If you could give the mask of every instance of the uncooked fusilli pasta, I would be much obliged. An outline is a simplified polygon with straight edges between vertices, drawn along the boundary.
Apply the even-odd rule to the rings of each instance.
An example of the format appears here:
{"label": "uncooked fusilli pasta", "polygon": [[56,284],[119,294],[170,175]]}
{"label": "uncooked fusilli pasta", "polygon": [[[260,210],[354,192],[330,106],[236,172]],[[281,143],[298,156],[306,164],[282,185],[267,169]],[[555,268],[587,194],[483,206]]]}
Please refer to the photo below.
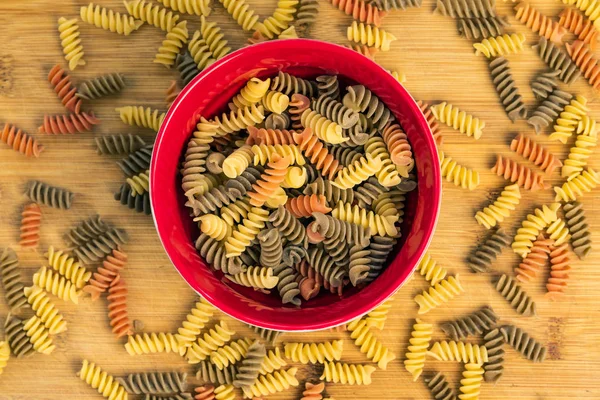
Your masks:
{"label": "uncooked fusilli pasta", "polygon": [[527,119],[527,110],[511,73],[508,60],[503,57],[497,57],[489,63],[489,68],[493,83],[499,96],[504,109],[511,121],[514,122],[518,119]]}
{"label": "uncooked fusilli pasta", "polygon": [[84,381],[104,397],[110,400],[128,400],[128,395],[124,388],[110,375],[95,364],[87,361],[89,360],[84,360],[78,375],[80,379]]}
{"label": "uncooked fusilli pasta", "polygon": [[67,19],[61,16],[58,20],[58,29],[64,56],[66,61],[69,63],[69,68],[72,72],[74,70],[79,66],[86,65],[86,61],[83,59],[84,55],[83,47],[81,43],[78,21],[76,18],[71,19]]}
{"label": "uncooked fusilli pasta", "polygon": [[497,325],[498,317],[490,306],[486,306],[471,314],[456,320],[445,322],[440,325],[443,332],[455,341],[463,340],[470,336],[480,335],[487,331],[492,329]]}
{"label": "uncooked fusilli pasta", "polygon": [[592,250],[592,243],[590,231],[582,204],[578,202],[566,203],[563,209],[566,222],[571,233],[571,244],[575,253],[580,259],[584,259]]}
{"label": "uncooked fusilli pasta", "polygon": [[483,243],[477,246],[471,255],[467,259],[467,263],[473,272],[480,273],[489,271],[493,263],[500,254],[503,248],[508,246],[511,242],[510,237],[505,233],[503,229],[498,229],[485,239]]}
{"label": "uncooked fusilli pasta", "polygon": [[123,15],[118,12],[90,3],[89,5],[80,7],[80,18],[85,22],[106,30],[123,35],[128,35],[142,26],[144,22],[140,20],[136,20],[131,16]]}
{"label": "uncooked fusilli pasta", "polygon": [[538,44],[534,45],[533,48],[536,49],[540,57],[549,67],[555,71],[560,71],[558,76],[560,80],[567,84],[571,84],[580,76],[580,72],[575,64],[564,51],[553,43],[549,41],[544,37],[540,37]]}
{"label": "uncooked fusilli pasta", "polygon": [[533,300],[521,287],[513,278],[509,277],[505,274],[495,278],[495,288],[511,305],[519,314],[526,316],[531,316],[536,314],[536,306]]}
{"label": "uncooked fusilli pasta", "polygon": [[480,138],[483,132],[485,126],[485,122],[481,121],[477,118],[460,110],[456,107],[445,102],[429,107],[436,119],[452,128],[456,129],[470,137],[474,137],[476,140]]}

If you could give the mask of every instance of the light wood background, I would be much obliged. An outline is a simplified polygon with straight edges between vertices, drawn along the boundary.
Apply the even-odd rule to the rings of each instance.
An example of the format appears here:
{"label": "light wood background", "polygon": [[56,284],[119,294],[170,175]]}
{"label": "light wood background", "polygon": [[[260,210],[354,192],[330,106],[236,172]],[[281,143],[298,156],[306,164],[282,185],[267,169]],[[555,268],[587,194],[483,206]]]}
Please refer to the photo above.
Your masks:
{"label": "light wood background", "polygon": [[[35,134],[44,114],[65,112],[46,81],[47,71],[56,63],[64,64],[56,28],[58,16],[76,17],[85,1],[3,0],[0,5],[0,58],[5,66],[1,74],[12,81],[12,87],[4,82],[0,100],[0,121],[13,123],[36,136],[47,148],[39,160],[29,160],[0,144],[0,247],[12,246],[18,251],[26,280],[43,264],[43,252],[48,246],[63,247],[62,235],[78,221],[96,213],[130,232],[131,242],[126,248],[130,261],[124,276],[129,284],[129,316],[144,323],[146,332],[174,332],[194,302],[195,296],[171,265],[160,244],[150,217],[139,215],[117,204],[112,197],[124,179],[113,159],[95,155],[93,136],[121,133],[139,133],[151,141],[153,133],[122,125],[114,107],[136,104],[165,109],[164,92],[177,73],[151,62],[164,33],[147,25],[127,38],[81,23],[81,30],[87,65],[71,75],[75,81],[114,71],[124,72],[130,85],[122,94],[95,102],[92,107],[102,121],[93,133],[52,137]],[[600,342],[600,252],[593,253],[585,262],[574,261],[567,295],[555,304],[543,298],[545,277],[525,287],[538,303],[537,318],[520,318],[490,285],[490,275],[471,275],[463,259],[485,232],[473,219],[474,212],[492,200],[507,182],[489,172],[497,153],[511,155],[507,144],[518,131],[533,136],[533,130],[523,121],[511,124],[500,106],[489,77],[486,59],[474,56],[470,41],[459,37],[453,20],[432,14],[433,0],[425,0],[422,9],[391,12],[381,26],[398,37],[390,52],[378,54],[377,59],[384,67],[404,71],[408,78],[406,86],[416,98],[431,101],[448,100],[487,122],[483,137],[477,142],[443,126],[445,152],[460,162],[481,172],[482,184],[470,193],[445,182],[442,212],[430,251],[435,258],[463,280],[467,293],[423,317],[433,323],[470,313],[486,304],[493,306],[505,322],[518,324],[551,349],[547,362],[534,365],[507,348],[504,378],[495,385],[483,384],[481,397],[485,399],[600,399],[600,352],[597,347]],[[117,376],[135,372],[172,370],[196,372],[175,354],[130,357],[109,330],[105,299],[94,303],[84,299],[78,307],[56,301],[68,322],[68,332],[56,337],[57,349],[51,356],[36,356],[22,360],[12,359],[0,379],[0,399],[96,399],[100,396],[75,376],[84,357]],[[430,396],[422,380],[414,383],[401,364],[417,309],[411,297],[429,286],[418,276],[398,293],[384,332],[375,333],[398,357],[386,371],[376,371],[371,387],[327,385],[327,393],[338,399],[425,399]],[[78,195],[70,212],[44,208],[40,253],[22,251],[17,247],[21,208],[28,202],[23,193],[25,184],[33,178],[70,189]],[[508,57],[519,87],[530,109],[536,105],[528,83],[545,66],[530,47],[538,38],[515,20],[511,3],[498,3],[499,15],[506,15],[513,26],[507,31],[527,34],[527,47],[521,54]],[[352,20],[323,0],[319,19],[311,33],[311,37],[346,45],[345,30]],[[525,192],[519,208],[503,225],[513,234],[520,220],[535,207],[553,200],[552,190],[535,193]],[[346,337],[344,361],[366,362],[345,333],[287,334],[282,341],[315,341]],[[235,49],[248,37],[215,0],[210,20],[218,21]],[[600,190],[582,198],[595,241],[600,240]],[[442,370],[458,389],[461,364],[428,362],[427,371]],[[569,91],[588,96],[594,117],[600,118],[597,98],[582,78]],[[507,249],[495,265],[497,271],[510,272],[519,259]],[[563,5],[549,1],[534,1],[535,6],[552,17],[557,15]],[[248,0],[263,17],[275,9],[276,1]],[[547,142],[547,134],[535,137],[565,158],[569,147]],[[300,398],[300,387],[271,397],[278,400]],[[124,8],[118,0],[103,0],[101,4],[123,12]],[[241,323],[229,321],[241,337],[250,333]],[[0,321],[9,311],[0,295]],[[189,17],[191,32],[199,27],[199,17]],[[314,369],[301,367],[300,378],[314,373]],[[591,165],[600,168],[598,157],[592,158]],[[550,181],[555,185],[561,182],[557,173]],[[435,338],[444,338],[436,325]]]}

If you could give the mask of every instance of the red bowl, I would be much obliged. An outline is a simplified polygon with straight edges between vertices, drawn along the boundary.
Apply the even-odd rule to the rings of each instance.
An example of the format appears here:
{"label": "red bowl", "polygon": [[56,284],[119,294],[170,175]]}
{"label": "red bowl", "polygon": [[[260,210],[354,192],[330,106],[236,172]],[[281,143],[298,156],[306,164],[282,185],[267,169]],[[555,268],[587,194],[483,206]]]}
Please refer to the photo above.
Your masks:
{"label": "red bowl", "polygon": [[[313,40],[296,39],[265,42],[238,50],[214,64],[194,79],[181,93],[171,107],[157,136],[152,157],[150,180],[152,209],[158,234],[167,253],[176,269],[192,288],[225,313],[244,322],[263,328],[292,331],[319,330],[345,323],[370,311],[399,289],[410,276],[424,253],[433,235],[439,212],[441,197],[441,179],[436,147],[428,124],[414,100],[401,84],[380,66],[356,52],[334,44]],[[405,221],[402,227],[403,236],[388,266],[379,278],[361,290],[349,288],[341,298],[330,294],[323,294],[299,307],[282,305],[278,296],[265,294],[232,283],[223,277],[222,273],[211,270],[196,251],[194,244],[199,232],[184,204],[186,200],[180,185],[179,166],[188,141],[200,116],[211,117],[224,110],[228,102],[245,84],[250,78],[274,76],[281,70],[305,77],[312,77],[322,74],[337,74],[346,81],[363,84],[375,93],[390,109],[404,128],[412,145],[419,187],[408,195],[405,210]]]}

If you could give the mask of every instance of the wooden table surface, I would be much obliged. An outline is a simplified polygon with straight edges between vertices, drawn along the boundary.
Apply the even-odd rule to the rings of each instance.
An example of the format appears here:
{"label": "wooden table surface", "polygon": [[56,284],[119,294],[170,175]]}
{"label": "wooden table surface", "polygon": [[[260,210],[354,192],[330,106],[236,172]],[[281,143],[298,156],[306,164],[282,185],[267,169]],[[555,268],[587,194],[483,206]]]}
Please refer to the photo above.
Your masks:
{"label": "wooden table surface", "polygon": [[[44,113],[57,114],[65,112],[46,81],[47,72],[56,62],[65,65],[56,29],[58,16],[76,17],[84,0],[55,1],[47,0],[3,0],[0,5],[0,61],[13,67],[0,72],[12,79],[12,88],[0,92],[0,123],[10,122],[37,136],[47,149],[39,159],[27,159],[2,144],[0,148],[0,247],[13,246],[20,256],[26,282],[43,263],[43,253],[48,246],[63,247],[62,235],[77,222],[96,213],[130,232],[131,241],[126,247],[130,260],[124,276],[129,284],[129,315],[144,324],[146,332],[174,332],[194,303],[195,295],[171,265],[157,237],[151,218],[128,210],[112,200],[124,177],[112,158],[96,155],[93,140],[94,136],[135,132],[152,141],[153,133],[123,125],[113,108],[137,103],[165,110],[164,93],[177,72],[151,62],[164,33],[147,25],[127,38],[80,23],[87,65],[71,74],[75,82],[114,70],[125,74],[130,85],[122,94],[97,101],[92,106],[102,122],[93,133],[53,137],[36,134]],[[443,126],[445,152],[462,163],[480,171],[482,184],[471,193],[445,182],[441,217],[429,252],[453,273],[461,274],[467,293],[423,317],[433,323],[467,314],[489,303],[506,323],[515,323],[551,349],[546,363],[532,364],[513,351],[507,351],[504,378],[496,384],[483,384],[482,399],[600,399],[600,270],[600,252],[594,252],[584,261],[574,260],[567,295],[555,303],[544,298],[546,275],[525,287],[538,303],[538,317],[519,317],[491,286],[490,275],[471,275],[463,259],[485,232],[473,219],[474,212],[487,204],[507,182],[489,172],[497,154],[510,155],[509,142],[516,133],[534,134],[524,120],[512,125],[502,109],[489,78],[486,59],[475,56],[470,42],[458,36],[453,20],[432,14],[433,0],[425,0],[422,8],[391,12],[381,26],[398,37],[389,52],[376,55],[381,65],[407,73],[407,87],[416,98],[431,101],[447,100],[485,120],[484,136],[478,142]],[[86,299],[77,307],[56,301],[68,322],[68,331],[56,337],[57,349],[51,356],[36,356],[26,359],[12,359],[0,379],[0,399],[96,399],[100,396],[75,376],[85,357],[116,376],[134,372],[170,370],[196,372],[175,354],[130,357],[109,329],[105,299],[94,303]],[[327,385],[327,392],[337,399],[424,399],[430,396],[422,380],[414,383],[401,364],[417,309],[412,297],[429,285],[417,276],[398,293],[384,332],[375,333],[398,357],[385,371],[376,371],[371,387]],[[20,212],[27,200],[23,194],[26,182],[34,178],[75,191],[75,202],[69,213],[44,207],[41,245],[38,253],[18,249]],[[530,110],[536,104],[528,83],[545,66],[530,47],[538,37],[515,20],[511,3],[498,3],[498,14],[507,16],[512,25],[508,31],[526,33],[527,47],[521,54],[509,57],[517,83]],[[345,30],[352,20],[323,0],[318,20],[311,32],[311,37],[346,45]],[[522,218],[535,207],[552,201],[553,190],[534,193],[524,191],[520,206],[503,225],[513,234]],[[313,341],[345,337],[344,361],[366,362],[346,333],[287,334],[282,341]],[[247,37],[215,0],[210,20],[218,21],[234,48],[240,47]],[[595,241],[600,240],[600,190],[582,198]],[[426,371],[443,370],[457,389],[462,365],[428,361]],[[584,78],[567,90],[589,97],[593,117],[600,118],[598,102]],[[509,273],[520,259],[507,248],[495,265],[496,270]],[[557,16],[562,7],[561,2],[537,1],[533,4],[548,15]],[[261,16],[269,15],[275,8],[276,1],[248,0]],[[564,159],[569,147],[549,142],[547,134],[536,137]],[[300,387],[271,397],[278,400],[300,398]],[[243,324],[225,317],[240,337],[251,333]],[[125,11],[119,0],[102,0],[101,5]],[[191,33],[199,27],[199,17],[187,17]],[[0,321],[9,313],[5,302],[0,295]],[[600,169],[599,157],[593,157],[590,165]],[[442,340],[442,331],[436,325],[435,338]],[[550,183],[561,183],[557,172]],[[311,371],[302,367],[299,378]]]}

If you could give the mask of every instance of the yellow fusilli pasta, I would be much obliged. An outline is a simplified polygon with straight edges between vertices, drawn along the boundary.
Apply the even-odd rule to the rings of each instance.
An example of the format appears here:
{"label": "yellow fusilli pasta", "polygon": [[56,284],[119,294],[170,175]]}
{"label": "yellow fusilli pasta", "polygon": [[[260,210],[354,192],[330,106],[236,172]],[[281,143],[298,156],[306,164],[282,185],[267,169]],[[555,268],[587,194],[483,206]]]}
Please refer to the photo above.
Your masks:
{"label": "yellow fusilli pasta", "polygon": [[133,0],[129,1],[125,0],[124,3],[128,13],[135,18],[147,23],[167,32],[173,29],[179,20],[180,17],[172,12],[158,5],[152,3],[147,0]]}
{"label": "yellow fusilli pasta", "polygon": [[188,37],[187,21],[180,21],[171,31],[167,32],[166,36],[158,50],[153,62],[156,63],[161,64],[168,68],[169,68],[175,64],[175,59],[180,52],[183,46],[188,41]]}
{"label": "yellow fusilli pasta", "polygon": [[377,369],[371,365],[351,364],[336,362],[324,362],[324,371],[320,378],[322,380],[328,382],[355,385],[370,385],[372,381],[371,375]]}
{"label": "yellow fusilli pasta", "polygon": [[597,187],[600,182],[600,178],[599,174],[589,167],[587,170],[578,175],[570,181],[566,182],[560,187],[553,187],[556,194],[555,201],[562,201],[566,202],[571,201],[575,201],[579,197]]}
{"label": "yellow fusilli pasta", "polygon": [[218,348],[210,354],[210,360],[220,371],[229,366],[236,363],[246,356],[248,348],[252,342],[248,337],[243,339],[240,339],[229,344]]}
{"label": "yellow fusilli pasta", "polygon": [[377,307],[367,314],[365,318],[366,324],[369,327],[374,327],[380,330],[384,328],[388,313],[392,306],[393,299],[395,298],[391,297],[390,298]]}
{"label": "yellow fusilli pasta", "polygon": [[406,355],[406,360],[404,360],[405,369],[412,374],[414,382],[419,378],[423,371],[427,353],[433,333],[433,327],[430,323],[425,323],[421,320],[417,318],[412,331]]}
{"label": "yellow fusilli pasta", "polygon": [[581,122],[583,116],[589,112],[589,108],[587,106],[587,99],[583,96],[578,95],[570,101],[570,103],[566,106],[560,114],[554,126],[554,132],[550,135],[549,139],[559,141],[564,144],[566,144],[568,140],[576,130],[580,120]]}
{"label": "yellow fusilli pasta", "polygon": [[583,172],[583,167],[587,166],[587,161],[593,152],[593,148],[597,146],[597,138],[594,133],[594,136],[582,135],[578,135],[575,143],[573,147],[571,147],[568,157],[564,162],[561,172],[561,176],[566,178],[570,181]]}
{"label": "yellow fusilli pasta", "polygon": [[91,271],[87,271],[85,267],[80,264],[75,258],[62,251],[55,251],[54,247],[51,245],[45,255],[48,260],[48,265],[65,277],[70,281],[79,289],[83,288],[87,282],[88,282],[92,275]]}
{"label": "yellow fusilli pasta", "polygon": [[275,91],[268,91],[262,99],[262,103],[265,109],[270,112],[277,114],[281,114],[288,108],[290,100],[289,96],[288,96],[283,93]]}
{"label": "yellow fusilli pasta", "polygon": [[583,115],[580,121],[578,122],[577,133],[583,135],[596,137],[598,132],[596,120],[592,119],[587,115]]}
{"label": "yellow fusilli pasta", "polygon": [[223,113],[221,117],[216,117],[214,121],[218,123],[219,127],[217,131],[217,136],[224,136],[224,135],[246,129],[250,126],[254,126],[263,121],[265,117],[264,112],[264,107],[261,105],[253,105],[247,107],[241,108],[235,111],[231,111],[229,114]]}
{"label": "yellow fusilli pasta", "polygon": [[170,8],[175,11],[192,15],[198,15],[209,16],[211,12],[210,4],[210,0],[157,0],[161,3],[166,7]]}
{"label": "yellow fusilli pasta", "polygon": [[195,364],[209,357],[211,353],[218,349],[231,339],[235,332],[228,327],[225,321],[222,321],[212,329],[211,329],[195,342],[187,349],[186,356],[187,359],[190,364]]}
{"label": "yellow fusilli pasta", "polygon": [[229,53],[231,49],[228,45],[228,41],[224,39],[224,35],[219,27],[216,22],[207,22],[205,16],[201,16],[201,27],[200,31],[203,38],[209,47],[210,51],[216,59],[220,59]]}
{"label": "yellow fusilli pasta", "polygon": [[521,34],[505,34],[500,36],[487,38],[479,43],[472,44],[476,51],[476,55],[482,54],[488,58],[502,56],[517,53],[523,50],[525,41],[526,39],[524,34],[520,33]]}
{"label": "yellow fusilli pasta", "polygon": [[464,292],[464,289],[459,280],[459,275],[451,276],[441,281],[427,291],[426,290],[414,297],[415,302],[419,305],[419,314],[424,314],[441,305],[448,302],[456,296]]}
{"label": "yellow fusilli pasta", "polygon": [[276,347],[274,351],[270,350],[265,356],[261,365],[261,369],[259,371],[259,375],[265,375],[281,369],[282,367],[287,366],[286,362],[282,357],[281,351],[279,347]]}
{"label": "yellow fusilli pasta", "polygon": [[58,20],[58,29],[61,41],[61,45],[64,53],[65,59],[69,64],[69,68],[72,72],[74,70],[79,66],[87,65],[84,59],[83,61],[84,52],[81,43],[79,28],[77,24],[77,19],[67,19],[61,16]]}
{"label": "yellow fusilli pasta", "polygon": [[[306,184],[308,175],[306,168],[302,167],[294,166],[290,166],[287,170],[285,178],[281,185],[281,188],[300,188]],[[279,191],[279,196],[283,192],[287,200],[287,197],[285,191]],[[280,201],[276,201],[272,203],[277,205]],[[271,208],[276,208],[275,206]]]}
{"label": "yellow fusilli pasta", "polygon": [[174,334],[168,333],[164,333],[145,333],[142,335],[132,335],[128,336],[128,341],[124,346],[128,354],[132,356],[135,355],[139,355],[165,352],[166,353],[172,352],[177,353],[182,356],[185,354],[185,347],[181,347]]}
{"label": "yellow fusilli pasta", "polygon": [[208,215],[203,215],[198,218],[200,222],[200,230],[212,238],[216,240],[221,241],[226,239],[230,236],[233,228],[229,225],[222,219],[218,216],[210,214],[206,214]]}
{"label": "yellow fusilli pasta", "polygon": [[300,119],[303,126],[311,129],[318,138],[330,144],[339,144],[347,141],[350,139],[342,137],[342,127],[336,123],[327,119],[327,118],[309,108],[307,108],[302,114]]}
{"label": "yellow fusilli pasta", "polygon": [[127,184],[131,187],[131,196],[135,197],[135,196],[144,194],[145,192],[149,192],[149,170],[144,171],[132,177],[126,179]]}
{"label": "yellow fusilli pasta", "polygon": [[264,227],[268,219],[269,215],[268,211],[258,207],[252,207],[247,215],[232,233],[225,243],[227,258],[236,257],[238,256],[247,248],[257,235]]}
{"label": "yellow fusilli pasta", "polygon": [[33,316],[23,323],[23,329],[26,333],[35,351],[47,355],[51,354],[56,348],[50,335],[49,331],[41,320],[37,316]]}
{"label": "yellow fusilli pasta", "polygon": [[33,284],[40,287],[48,292],[61,299],[67,301],[72,301],[73,303],[78,304],[79,297],[81,296],[81,291],[76,288],[73,284],[64,277],[58,274],[53,272],[45,267],[42,267],[33,277]]}
{"label": "yellow fusilli pasta", "polygon": [[44,290],[37,286],[33,286],[24,288],[24,293],[32,309],[48,329],[50,334],[52,335],[61,333],[67,330],[67,324],[63,317],[55,306],[50,300]]}
{"label": "yellow fusilli pasta", "polygon": [[273,162],[273,155],[277,154],[282,157],[290,156],[290,164],[296,164],[300,166],[305,165],[306,162],[299,148],[295,145],[283,145],[279,144],[273,145],[266,145],[254,145],[250,148],[254,156],[253,161],[254,165],[263,165],[269,162]]}
{"label": "yellow fusilli pasta", "polygon": [[287,370],[275,371],[266,375],[260,375],[252,386],[243,388],[244,398],[250,398],[262,396],[267,396],[299,385],[299,383],[295,376],[297,372],[297,368],[294,367]]}
{"label": "yellow fusilli pasta", "polygon": [[250,287],[265,289],[270,289],[276,286],[278,282],[277,276],[273,276],[273,269],[259,266],[252,266],[254,267],[249,267],[244,271],[235,275],[225,275],[228,279],[240,285]]}
{"label": "yellow fusilli pasta", "polygon": [[343,348],[343,340],[335,340],[333,341],[318,343],[287,343],[284,347],[284,351],[286,358],[290,359],[294,362],[299,362],[303,364],[313,363],[314,364],[318,363],[321,364],[327,361],[337,361],[341,359]]}
{"label": "yellow fusilli pasta", "polygon": [[550,239],[554,241],[554,246],[558,247],[564,243],[571,238],[570,232],[565,222],[560,218],[550,224],[546,229],[547,233],[550,235]]}
{"label": "yellow fusilli pasta", "polygon": [[459,382],[461,383],[460,390],[461,394],[457,395],[460,400],[474,400],[479,399],[480,389],[483,378],[484,370],[481,364],[469,363],[465,365],[465,369],[463,372],[463,379]]}
{"label": "yellow fusilli pasta", "polygon": [[479,225],[482,225],[489,229],[504,221],[504,219],[510,217],[510,212],[514,210],[519,203],[521,198],[520,190],[517,184],[506,186],[500,195],[494,202],[494,203],[477,212],[475,218]]}
{"label": "yellow fusilli pasta", "polygon": [[195,306],[186,317],[186,320],[182,322],[182,326],[178,328],[178,332],[175,337],[179,343],[180,347],[186,348],[192,345],[192,344],[201,331],[204,326],[212,316],[215,310],[215,308],[202,297],[195,305]]}
{"label": "yellow fusilli pasta", "polygon": [[237,177],[252,163],[254,156],[251,146],[245,145],[237,149],[224,160],[222,166],[223,172],[227,177],[232,179]]}
{"label": "yellow fusilli pasta", "polygon": [[442,341],[440,342],[435,342],[432,347],[427,353],[429,355],[440,361],[459,361],[465,363],[470,363],[483,364],[484,362],[488,362],[488,355],[486,347],[475,345],[468,343],[452,341]]}
{"label": "yellow fusilli pasta", "polygon": [[132,16],[123,15],[110,9],[105,8],[90,2],[88,6],[82,6],[80,9],[80,17],[83,21],[96,26],[96,27],[111,31],[112,32],[124,35],[128,35],[133,31],[137,30],[144,22],[133,18]]}
{"label": "yellow fusilli pasta", "polygon": [[341,220],[362,226],[365,228],[370,228],[372,234],[377,234],[381,236],[386,236],[395,237],[399,234],[395,224],[398,219],[398,216],[390,216],[384,217],[367,210],[356,205],[344,204],[341,200],[332,212],[332,216]]}
{"label": "yellow fusilli pasta", "polygon": [[447,274],[447,270],[442,266],[438,265],[437,261],[433,259],[427,251],[417,266],[416,270],[428,281],[430,282],[431,286],[435,286],[439,282],[445,278]]}
{"label": "yellow fusilli pasta", "polygon": [[554,203],[549,206],[544,205],[540,208],[535,209],[533,213],[528,215],[526,219],[522,222],[522,226],[518,229],[512,244],[511,245],[514,252],[525,258],[530,251],[534,241],[536,240],[542,230],[558,219],[557,211],[561,208],[559,203]]}
{"label": "yellow fusilli pasta", "polygon": [[245,0],[219,0],[228,13],[235,19],[239,26],[241,26],[243,30],[247,31],[251,31],[255,29],[258,22],[259,16],[255,14],[253,10],[251,10],[248,4],[246,4]]}
{"label": "yellow fusilli pasta", "polygon": [[94,389],[97,389],[102,396],[110,400],[128,400],[128,395],[123,386],[122,386],[111,376],[93,363],[88,362],[88,360],[84,360],[81,368],[78,374],[79,377]]}
{"label": "yellow fusilli pasta", "polygon": [[478,171],[462,166],[450,157],[446,157],[443,151],[438,151],[439,158],[442,177],[445,177],[448,182],[452,182],[456,185],[464,189],[473,190],[479,185],[480,179]]}
{"label": "yellow fusilli pasta", "polygon": [[359,347],[361,352],[365,354],[369,360],[377,363],[378,367],[384,370],[387,369],[388,363],[396,358],[396,355],[386,347],[373,335],[364,319],[356,320],[348,324],[347,328],[351,333],[351,338],[355,340],[355,344]]}
{"label": "yellow fusilli pasta", "polygon": [[257,78],[251,78],[241,90],[232,100],[233,106],[232,110],[243,108],[254,105],[260,102],[266,94],[270,86],[270,79],[262,80]]}
{"label": "yellow fusilli pasta", "polygon": [[351,189],[355,186],[367,180],[371,176],[375,174],[381,170],[382,164],[381,156],[373,157],[371,153],[366,153],[366,156],[362,157],[338,172],[335,179],[331,183],[335,186],[341,189]]}
{"label": "yellow fusilli pasta", "polygon": [[148,128],[158,132],[163,121],[167,113],[161,113],[157,110],[154,110],[149,107],[135,106],[126,106],[115,109],[119,114],[122,121],[126,124],[133,126]]}
{"label": "yellow fusilli pasta", "polygon": [[365,143],[364,147],[365,153],[371,154],[374,157],[380,157],[382,162],[381,168],[375,174],[378,181],[382,186],[389,187],[397,185],[402,181],[396,166],[392,162],[388,151],[384,141],[380,136],[373,136]]}
{"label": "yellow fusilli pasta", "polygon": [[355,21],[353,21],[352,25],[347,28],[347,39],[370,47],[384,51],[390,50],[391,42],[395,41],[396,37],[392,34],[376,27]]}
{"label": "yellow fusilli pasta", "polygon": [[454,129],[456,129],[470,137],[474,137],[476,140],[480,138],[485,127],[485,122],[481,121],[477,118],[460,110],[456,107],[443,101],[442,103],[431,106],[430,109],[436,119]]}
{"label": "yellow fusilli pasta", "polygon": [[284,30],[288,28],[292,21],[297,10],[298,0],[279,0],[276,8],[273,14],[257,25],[256,28],[262,35],[269,39],[273,39],[276,36],[280,35]]}

